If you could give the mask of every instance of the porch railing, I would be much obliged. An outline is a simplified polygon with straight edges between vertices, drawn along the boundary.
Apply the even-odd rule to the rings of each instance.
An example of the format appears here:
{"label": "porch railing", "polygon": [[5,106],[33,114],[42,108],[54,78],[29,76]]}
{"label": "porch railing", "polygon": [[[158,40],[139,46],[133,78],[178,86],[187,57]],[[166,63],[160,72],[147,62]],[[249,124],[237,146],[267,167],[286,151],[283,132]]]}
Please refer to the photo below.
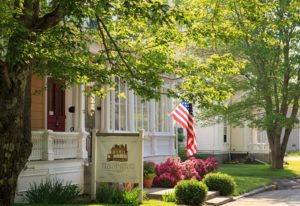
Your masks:
{"label": "porch railing", "polygon": [[86,141],[87,133],[79,132],[54,132],[50,130],[46,131],[32,131],[32,140],[33,146],[31,155],[29,160],[56,160],[60,159],[79,158],[87,158]]}
{"label": "porch railing", "polygon": [[249,152],[252,153],[269,153],[269,144],[265,143],[256,143],[254,144],[250,144],[249,147]]}

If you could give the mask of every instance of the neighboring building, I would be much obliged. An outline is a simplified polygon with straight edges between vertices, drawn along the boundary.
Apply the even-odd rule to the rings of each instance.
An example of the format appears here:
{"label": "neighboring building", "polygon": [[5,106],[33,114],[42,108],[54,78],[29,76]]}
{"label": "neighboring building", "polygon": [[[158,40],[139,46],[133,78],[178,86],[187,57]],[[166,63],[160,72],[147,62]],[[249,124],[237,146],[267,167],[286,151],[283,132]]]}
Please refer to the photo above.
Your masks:
{"label": "neighboring building", "polygon": [[[269,158],[270,151],[266,132],[259,130],[247,127],[234,127],[221,123],[206,127],[202,127],[198,124],[196,128],[197,139],[198,147],[198,153],[204,157],[211,156],[215,156],[219,161],[238,160],[245,159],[247,156],[265,162],[270,162],[270,156]],[[289,139],[287,147],[287,151],[296,150],[300,150],[300,128],[295,128],[297,129],[293,129]]]}

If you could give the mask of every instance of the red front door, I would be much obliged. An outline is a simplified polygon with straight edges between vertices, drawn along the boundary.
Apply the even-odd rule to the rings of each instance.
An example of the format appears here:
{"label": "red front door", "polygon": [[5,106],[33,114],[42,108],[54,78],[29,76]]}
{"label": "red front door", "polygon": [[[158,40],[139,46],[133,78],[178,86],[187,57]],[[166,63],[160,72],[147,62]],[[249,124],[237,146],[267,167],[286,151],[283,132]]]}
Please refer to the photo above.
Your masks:
{"label": "red front door", "polygon": [[47,121],[47,125],[48,129],[55,131],[65,131],[65,92],[63,88],[56,82],[48,78],[47,93],[47,117],[48,115]]}

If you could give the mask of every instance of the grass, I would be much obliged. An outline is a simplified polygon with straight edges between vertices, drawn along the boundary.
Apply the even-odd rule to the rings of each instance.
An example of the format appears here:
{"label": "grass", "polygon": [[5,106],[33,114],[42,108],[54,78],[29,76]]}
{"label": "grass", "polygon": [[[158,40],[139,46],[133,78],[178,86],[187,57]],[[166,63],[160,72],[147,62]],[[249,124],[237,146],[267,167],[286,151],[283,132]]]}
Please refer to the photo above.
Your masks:
{"label": "grass", "polygon": [[[175,203],[159,201],[160,200],[147,200],[142,202],[144,203],[139,206],[158,206],[156,205],[163,206],[173,206],[177,205]],[[123,204],[73,204],[69,206],[131,206],[133,205]],[[15,204],[15,206],[46,206],[46,205],[50,206],[49,204]],[[51,204],[51,206],[62,206],[61,204]]]}
{"label": "grass", "polygon": [[221,164],[219,171],[233,176],[237,184],[237,187],[234,193],[235,196],[239,195],[259,187],[265,186],[271,184],[274,180],[292,177],[300,175],[300,161],[289,161],[289,164],[285,166],[285,170],[279,170],[273,169],[268,165],[262,165],[240,164]]}
{"label": "grass", "polygon": [[288,153],[288,157],[300,157],[300,150],[296,150],[287,152]]}

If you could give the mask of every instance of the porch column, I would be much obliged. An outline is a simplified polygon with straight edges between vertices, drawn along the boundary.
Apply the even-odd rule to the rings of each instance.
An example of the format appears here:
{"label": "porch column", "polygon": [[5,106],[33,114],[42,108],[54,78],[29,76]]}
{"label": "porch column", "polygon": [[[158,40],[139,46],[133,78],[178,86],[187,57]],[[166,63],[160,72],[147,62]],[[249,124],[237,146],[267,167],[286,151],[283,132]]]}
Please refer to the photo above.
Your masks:
{"label": "porch column", "polygon": [[52,131],[50,130],[45,130],[44,134],[43,135],[44,143],[43,147],[42,160],[50,161],[48,160],[54,160],[53,142],[52,135],[51,136]]}
{"label": "porch column", "polygon": [[88,135],[88,134],[85,130],[85,96],[84,92],[85,88],[84,85],[77,85],[76,88],[76,94],[75,111],[76,116],[75,114],[76,120],[75,118],[76,126],[76,131],[80,133],[80,135],[78,136],[79,148],[78,146],[77,157],[80,158],[87,158],[86,142],[86,138]]}
{"label": "porch column", "polygon": [[[168,131],[169,131],[171,135],[170,142],[170,150],[172,154],[177,154],[178,156],[178,141],[175,136],[175,131],[172,118],[168,115],[167,119]],[[168,114],[172,113],[173,104],[173,100],[170,98],[168,98],[167,101],[167,108]],[[177,134],[177,131],[176,132]]]}
{"label": "porch column", "polygon": [[155,113],[156,115],[155,106],[155,100],[150,100],[149,117],[149,136],[151,139],[151,151],[152,155],[156,155],[157,153],[157,143],[156,138],[153,137],[153,135],[155,132]]}
{"label": "porch column", "polygon": [[101,104],[101,118],[100,123],[101,123],[100,127],[100,131],[103,132],[109,132],[110,130],[110,122],[112,117],[110,115],[111,106],[113,106],[110,103],[111,94],[112,93],[108,92],[107,96],[104,98],[100,100]]}
{"label": "porch column", "polygon": [[131,132],[135,132],[135,116],[134,105],[135,107],[134,100],[134,92],[131,90],[129,90],[128,99],[128,114],[126,114],[130,117],[128,119],[127,117],[128,125],[128,130]]}

